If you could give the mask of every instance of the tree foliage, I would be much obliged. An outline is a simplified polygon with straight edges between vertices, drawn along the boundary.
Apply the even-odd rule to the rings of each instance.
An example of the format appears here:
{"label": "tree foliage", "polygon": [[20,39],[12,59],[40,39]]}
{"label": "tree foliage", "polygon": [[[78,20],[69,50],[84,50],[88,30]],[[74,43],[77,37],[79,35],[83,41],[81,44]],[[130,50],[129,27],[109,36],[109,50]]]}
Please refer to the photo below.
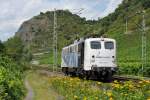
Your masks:
{"label": "tree foliage", "polygon": [[23,48],[24,48],[22,41],[19,37],[14,37],[9,39],[7,39],[9,40],[5,42],[6,51],[7,55],[8,55],[13,58],[13,59],[17,61],[20,60],[23,55],[22,56],[23,52]]}
{"label": "tree foliage", "polygon": [[141,1],[144,8],[146,9],[150,8],[150,1],[148,0],[143,0]]}
{"label": "tree foliage", "polygon": [[0,41],[0,54],[3,54],[5,52],[5,48],[3,43]]}
{"label": "tree foliage", "polygon": [[24,90],[25,90],[24,88],[22,76],[22,67],[14,62],[14,60],[9,58],[8,57],[4,55],[0,55],[0,100],[21,100],[23,98],[24,94]]}
{"label": "tree foliage", "polygon": [[20,62],[21,57],[22,59],[23,45],[20,39],[16,37],[10,39],[4,43],[3,44],[0,40],[0,100],[22,100],[23,96],[24,98],[25,90],[23,82],[23,71],[24,67],[23,66]]}

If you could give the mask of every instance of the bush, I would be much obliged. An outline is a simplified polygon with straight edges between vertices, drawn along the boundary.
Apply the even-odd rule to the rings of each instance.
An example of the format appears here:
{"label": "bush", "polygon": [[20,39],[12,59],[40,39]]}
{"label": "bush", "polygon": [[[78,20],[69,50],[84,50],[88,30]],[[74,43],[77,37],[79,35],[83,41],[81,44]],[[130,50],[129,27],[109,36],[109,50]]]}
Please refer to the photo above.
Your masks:
{"label": "bush", "polygon": [[144,67],[142,71],[142,64],[139,62],[120,62],[119,64],[118,62],[119,71],[118,69],[118,74],[124,74],[133,75],[137,75],[150,76],[150,63],[147,63]]}
{"label": "bush", "polygon": [[21,100],[23,98],[24,94],[24,89],[25,91],[23,83],[22,74],[21,74],[22,72],[21,67],[17,65],[14,61],[5,56],[0,56],[0,100]]}
{"label": "bush", "polygon": [[5,52],[5,48],[2,42],[0,40],[0,54],[6,53]]}

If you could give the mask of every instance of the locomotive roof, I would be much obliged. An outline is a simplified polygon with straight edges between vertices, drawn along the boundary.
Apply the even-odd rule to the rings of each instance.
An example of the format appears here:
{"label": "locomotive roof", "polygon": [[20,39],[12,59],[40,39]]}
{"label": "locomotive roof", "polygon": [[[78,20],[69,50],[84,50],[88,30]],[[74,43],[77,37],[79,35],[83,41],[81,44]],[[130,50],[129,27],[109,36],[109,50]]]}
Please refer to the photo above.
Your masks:
{"label": "locomotive roof", "polygon": [[95,40],[99,40],[110,41],[115,41],[115,39],[109,38],[87,38],[89,39],[85,39],[89,41]]}
{"label": "locomotive roof", "polygon": [[105,41],[111,41],[115,42],[115,39],[109,38],[87,38],[84,40],[80,41],[80,40],[74,43],[64,47],[63,49],[65,49],[69,47],[73,46],[85,41],[92,41],[96,40]]}

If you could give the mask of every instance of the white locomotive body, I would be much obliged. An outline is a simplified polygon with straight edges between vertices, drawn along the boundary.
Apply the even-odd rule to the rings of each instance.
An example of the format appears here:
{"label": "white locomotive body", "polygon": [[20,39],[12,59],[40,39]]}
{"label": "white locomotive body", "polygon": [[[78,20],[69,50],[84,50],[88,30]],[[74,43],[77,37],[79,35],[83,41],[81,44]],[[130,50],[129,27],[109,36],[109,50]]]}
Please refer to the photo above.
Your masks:
{"label": "white locomotive body", "polygon": [[117,68],[116,61],[116,42],[114,39],[106,38],[88,38],[88,39],[77,41],[70,45],[62,49],[62,64],[61,62],[62,71],[66,74],[76,75],[81,76],[86,76],[87,78],[94,74],[96,76],[99,78],[103,78],[108,79],[112,78],[113,73],[115,72]]}

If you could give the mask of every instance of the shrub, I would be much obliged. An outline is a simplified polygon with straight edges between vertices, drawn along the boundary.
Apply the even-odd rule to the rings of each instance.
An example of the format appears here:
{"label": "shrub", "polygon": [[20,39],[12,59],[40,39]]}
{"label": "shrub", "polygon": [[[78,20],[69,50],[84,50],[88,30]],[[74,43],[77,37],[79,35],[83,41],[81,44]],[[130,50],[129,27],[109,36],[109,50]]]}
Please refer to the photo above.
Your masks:
{"label": "shrub", "polygon": [[21,74],[22,72],[21,67],[17,65],[14,61],[5,56],[0,56],[0,100],[21,100],[24,95],[24,87],[22,78],[22,74]]}
{"label": "shrub", "polygon": [[150,76],[150,63],[148,63],[145,65],[144,66],[142,71],[142,64],[139,62],[120,62],[119,64],[118,62],[119,71],[118,69],[118,74],[124,74],[133,75],[137,75]]}

